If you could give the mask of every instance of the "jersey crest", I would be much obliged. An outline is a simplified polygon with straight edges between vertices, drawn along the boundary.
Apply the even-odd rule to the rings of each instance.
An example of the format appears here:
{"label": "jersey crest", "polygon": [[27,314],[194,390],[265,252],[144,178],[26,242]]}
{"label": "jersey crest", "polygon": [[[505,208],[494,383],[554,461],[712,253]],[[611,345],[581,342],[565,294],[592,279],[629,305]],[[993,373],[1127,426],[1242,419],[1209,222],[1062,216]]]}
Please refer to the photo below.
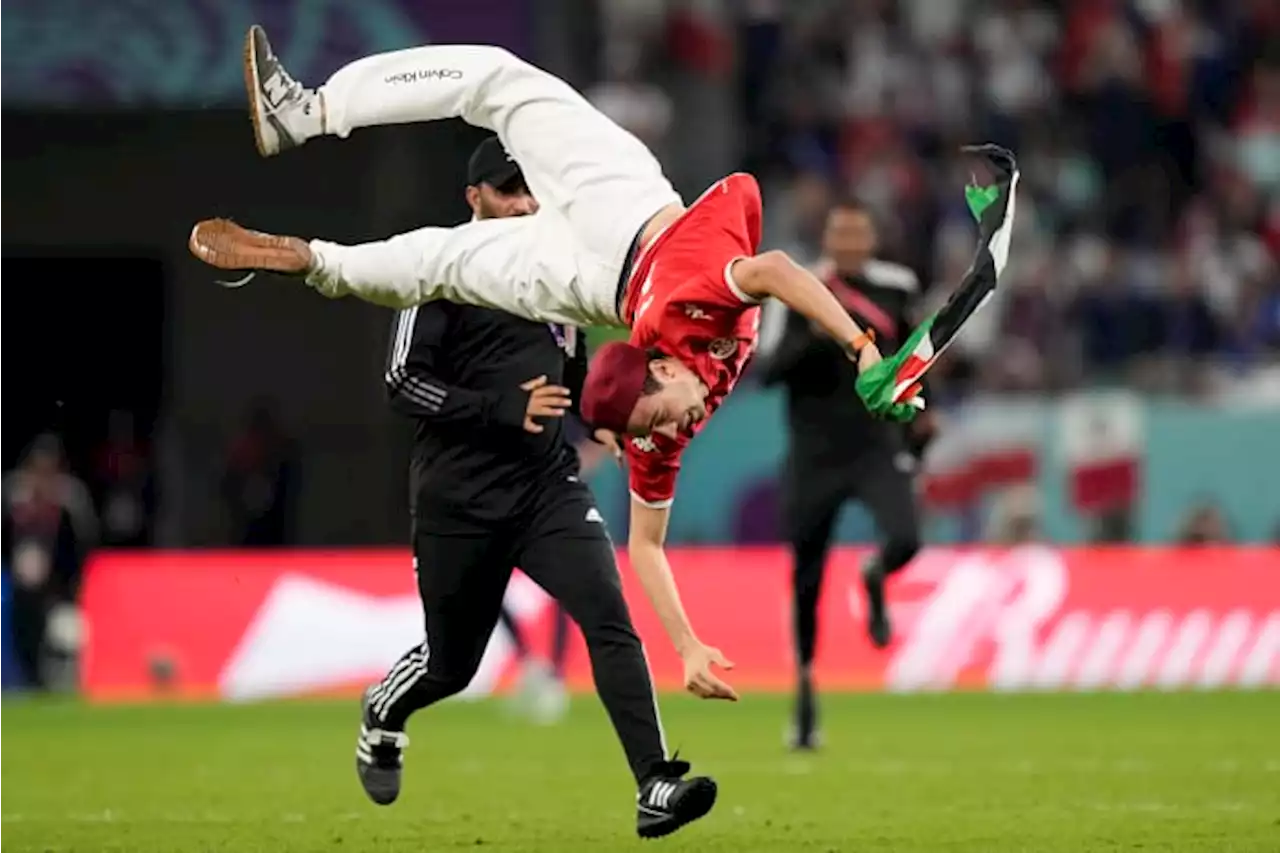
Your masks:
{"label": "jersey crest", "polygon": [[708,351],[712,358],[719,360],[727,360],[736,354],[738,346],[738,341],[736,338],[724,337],[713,340],[708,346]]}

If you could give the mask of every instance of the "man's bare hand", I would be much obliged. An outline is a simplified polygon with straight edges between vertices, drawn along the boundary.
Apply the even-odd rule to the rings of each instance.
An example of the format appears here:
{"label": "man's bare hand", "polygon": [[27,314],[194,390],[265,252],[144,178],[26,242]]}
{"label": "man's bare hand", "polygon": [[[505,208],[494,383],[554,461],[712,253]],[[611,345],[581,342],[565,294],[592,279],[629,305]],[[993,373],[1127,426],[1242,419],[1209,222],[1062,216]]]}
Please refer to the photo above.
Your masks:
{"label": "man's bare hand", "polygon": [[859,371],[864,371],[878,363],[882,360],[882,356],[877,346],[873,343],[868,343],[859,351],[857,360]]}
{"label": "man's bare hand", "polygon": [[523,424],[524,430],[530,433],[537,434],[544,431],[544,426],[536,422],[533,418],[562,417],[571,404],[570,394],[567,388],[556,385],[549,385],[547,377],[543,375],[527,381],[519,387],[530,393]]}
{"label": "man's bare hand", "polygon": [[700,698],[709,699],[723,699],[736,702],[739,697],[732,687],[713,673],[712,666],[725,670],[731,670],[734,665],[716,648],[697,643],[691,650],[683,655],[685,685],[687,690]]}

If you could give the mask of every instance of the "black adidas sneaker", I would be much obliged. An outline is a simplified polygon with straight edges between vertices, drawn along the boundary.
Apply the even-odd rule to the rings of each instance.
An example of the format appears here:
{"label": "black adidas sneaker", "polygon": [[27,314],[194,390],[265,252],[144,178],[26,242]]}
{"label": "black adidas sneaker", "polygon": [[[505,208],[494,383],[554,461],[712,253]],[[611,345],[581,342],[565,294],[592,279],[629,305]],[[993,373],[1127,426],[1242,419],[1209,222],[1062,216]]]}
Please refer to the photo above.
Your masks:
{"label": "black adidas sneaker", "polygon": [[682,778],[692,769],[688,762],[673,759],[662,764],[641,786],[637,796],[637,834],[643,838],[656,838],[665,836],[708,813],[716,802],[717,784],[713,779],[706,777]]}
{"label": "black adidas sneaker", "polygon": [[385,731],[379,727],[370,707],[370,689],[365,692],[361,705],[362,717],[356,752],[356,768],[361,785],[370,799],[378,805],[389,805],[397,799],[401,786],[403,750],[409,743],[407,735],[402,732]]}

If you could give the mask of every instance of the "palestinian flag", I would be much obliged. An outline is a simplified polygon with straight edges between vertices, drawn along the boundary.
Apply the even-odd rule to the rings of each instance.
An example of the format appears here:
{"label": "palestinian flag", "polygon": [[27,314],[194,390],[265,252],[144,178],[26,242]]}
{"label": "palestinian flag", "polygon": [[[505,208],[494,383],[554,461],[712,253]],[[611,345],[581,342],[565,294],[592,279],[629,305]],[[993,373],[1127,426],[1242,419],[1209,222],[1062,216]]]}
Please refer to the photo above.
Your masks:
{"label": "palestinian flag", "polygon": [[876,414],[900,420],[910,420],[924,404],[918,396],[923,376],[955,338],[963,326],[991,297],[1007,262],[1015,211],[1015,198],[1019,175],[1013,154],[1002,147],[989,144],[962,149],[984,160],[990,169],[992,184],[980,187],[976,181],[965,189],[966,201],[979,226],[979,244],[969,270],[945,305],[916,328],[898,351],[862,373],[855,388],[869,410]]}

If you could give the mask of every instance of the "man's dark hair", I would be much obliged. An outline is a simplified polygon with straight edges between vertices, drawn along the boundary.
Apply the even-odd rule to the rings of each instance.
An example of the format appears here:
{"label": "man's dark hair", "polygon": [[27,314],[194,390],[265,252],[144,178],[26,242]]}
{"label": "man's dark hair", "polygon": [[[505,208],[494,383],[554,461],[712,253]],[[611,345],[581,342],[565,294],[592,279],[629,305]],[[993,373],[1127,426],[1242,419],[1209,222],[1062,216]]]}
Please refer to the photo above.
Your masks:
{"label": "man's dark hair", "polygon": [[838,211],[860,213],[874,219],[874,213],[870,205],[858,197],[850,194],[841,194],[834,199],[828,209],[828,214]]}
{"label": "man's dark hair", "polygon": [[[641,396],[648,396],[660,392],[662,388],[662,383],[660,383],[650,370],[646,375],[641,391]],[[646,356],[649,364],[655,361],[664,359],[668,357],[662,350],[657,347],[650,347],[646,349]]]}

